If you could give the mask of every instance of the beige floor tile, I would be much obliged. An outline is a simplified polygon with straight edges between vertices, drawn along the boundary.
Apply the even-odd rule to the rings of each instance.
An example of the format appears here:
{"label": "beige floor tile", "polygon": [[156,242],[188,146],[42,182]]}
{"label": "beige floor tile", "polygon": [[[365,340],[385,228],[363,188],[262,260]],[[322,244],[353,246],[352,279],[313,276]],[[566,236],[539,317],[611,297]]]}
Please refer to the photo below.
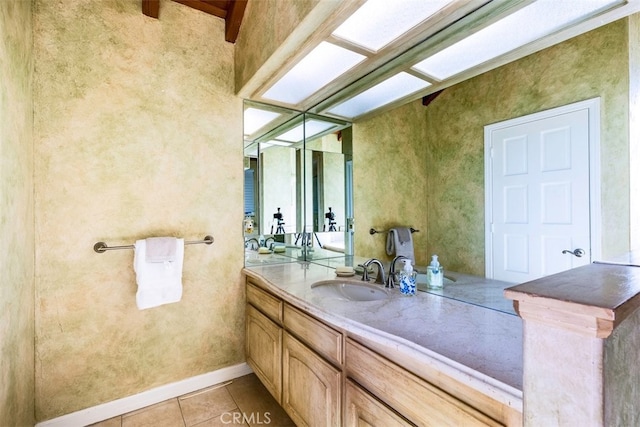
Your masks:
{"label": "beige floor tile", "polygon": [[[249,427],[249,425],[243,422],[242,417],[242,413],[237,411],[228,412],[216,417],[212,418],[192,427]],[[270,427],[279,427],[274,425]]]}
{"label": "beige floor tile", "polygon": [[172,399],[128,414],[123,415],[122,420],[122,427],[185,427],[185,425],[177,399]]}
{"label": "beige floor tile", "polygon": [[199,391],[179,398],[179,402],[185,422],[187,427],[193,426],[203,421],[215,418],[219,418],[223,414],[237,410],[236,404],[225,387],[219,387]]}
{"label": "beige floor tile", "polygon": [[93,424],[92,424],[88,427],[121,427],[122,425],[122,419],[121,415],[116,417],[112,418]]}
{"label": "beige floor tile", "polygon": [[292,421],[254,374],[250,374],[236,379],[227,388],[244,416],[244,420],[252,427],[263,427],[267,425],[274,427],[296,427]]}

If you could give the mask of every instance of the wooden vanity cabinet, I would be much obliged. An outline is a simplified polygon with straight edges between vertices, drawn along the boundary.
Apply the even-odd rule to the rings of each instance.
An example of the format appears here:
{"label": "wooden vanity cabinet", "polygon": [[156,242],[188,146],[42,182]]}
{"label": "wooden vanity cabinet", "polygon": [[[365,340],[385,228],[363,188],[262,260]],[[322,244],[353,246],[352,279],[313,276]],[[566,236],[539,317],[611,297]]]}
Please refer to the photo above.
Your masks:
{"label": "wooden vanity cabinet", "polygon": [[342,415],[341,407],[342,391],[342,372],[335,368],[300,341],[287,332],[284,332],[283,343],[283,387],[282,406],[296,424],[300,426],[340,426]]}
{"label": "wooden vanity cabinet", "polygon": [[343,377],[341,368],[344,358],[344,334],[280,300],[247,279],[246,338],[246,360],[261,381],[296,424],[300,426],[342,426]]}
{"label": "wooden vanity cabinet", "polygon": [[[245,329],[245,351],[247,363],[278,403],[281,403],[282,383],[282,329],[280,325],[282,317],[282,302],[254,285],[247,282],[247,299]],[[270,319],[260,308],[270,314]]]}
{"label": "wooden vanity cabinet", "polygon": [[414,426],[405,419],[397,414],[380,401],[363,389],[358,384],[347,378],[345,389],[345,425],[349,427],[363,427],[367,426],[394,427],[411,427]]}
{"label": "wooden vanity cabinet", "polygon": [[291,333],[333,365],[342,366],[344,361],[344,338],[342,333],[313,318],[288,304],[284,305],[284,328]]}
{"label": "wooden vanity cabinet", "polygon": [[391,407],[414,424],[421,426],[500,426],[503,425],[474,408],[448,394],[419,377],[374,352],[368,348],[353,340],[347,338],[346,351],[346,368],[347,376],[355,381],[382,402]]}
{"label": "wooden vanity cabinet", "polygon": [[282,406],[297,425],[308,426],[342,426],[342,386],[343,380],[341,367],[344,359],[343,334],[285,302],[283,317],[284,331],[283,342],[283,389]]}
{"label": "wooden vanity cabinet", "polygon": [[373,426],[384,427],[419,426],[522,426],[522,417],[520,413],[435,371],[427,377],[419,377],[412,372],[423,372],[423,367],[403,358],[398,359],[392,350],[376,348],[374,344],[364,344],[307,313],[275,296],[247,278],[246,342],[246,359],[258,377],[298,426]]}

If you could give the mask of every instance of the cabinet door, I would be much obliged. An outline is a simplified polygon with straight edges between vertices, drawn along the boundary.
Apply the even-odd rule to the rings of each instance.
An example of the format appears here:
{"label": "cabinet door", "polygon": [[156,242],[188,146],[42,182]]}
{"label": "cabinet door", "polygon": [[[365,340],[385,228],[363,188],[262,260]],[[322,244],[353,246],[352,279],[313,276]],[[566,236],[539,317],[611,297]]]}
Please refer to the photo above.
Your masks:
{"label": "cabinet door", "polygon": [[247,304],[246,309],[246,356],[247,362],[261,381],[279,404],[281,401],[282,379],[281,375],[282,371],[281,359],[282,355],[282,329],[268,318],[252,306]]}
{"label": "cabinet door", "polygon": [[346,386],[345,415],[345,423],[347,427],[410,427],[414,425],[405,420],[350,380],[347,380]]}
{"label": "cabinet door", "polygon": [[288,333],[284,332],[283,341],[283,393],[281,405],[298,426],[308,426],[329,427],[341,425],[341,401],[342,385],[341,372],[327,362]]}

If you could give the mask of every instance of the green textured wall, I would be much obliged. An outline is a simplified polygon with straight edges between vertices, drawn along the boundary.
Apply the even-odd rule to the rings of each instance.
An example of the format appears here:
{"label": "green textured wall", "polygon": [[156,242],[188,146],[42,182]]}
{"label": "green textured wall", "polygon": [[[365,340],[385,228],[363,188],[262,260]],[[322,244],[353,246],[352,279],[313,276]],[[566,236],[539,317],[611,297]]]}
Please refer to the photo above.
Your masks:
{"label": "green textured wall", "polygon": [[34,424],[34,231],[33,168],[33,109],[32,90],[33,70],[32,5],[30,1],[18,0],[0,0],[0,249],[0,356],[0,426],[29,426]]}
{"label": "green textured wall", "polygon": [[[438,253],[445,268],[484,276],[484,126],[505,120],[595,97],[601,97],[601,125],[603,256],[612,256],[628,250],[629,240],[628,87],[628,62],[627,23],[624,19],[448,88],[428,107],[422,107],[419,101],[391,112],[354,125],[356,177],[369,176],[366,181],[357,179],[356,202],[358,231],[356,253],[365,256],[378,254],[382,244],[362,234],[370,225],[383,226],[398,215],[398,220],[418,222],[419,212],[408,218],[405,212],[410,212],[414,205],[421,206],[428,230],[426,246],[428,254]],[[407,181],[393,153],[405,151],[404,144],[410,146],[405,149],[425,159],[412,182],[401,186],[397,198],[381,197],[381,190],[388,187],[390,182]],[[424,139],[395,137],[412,133],[406,128],[415,128],[415,133],[424,132]],[[394,213],[388,208],[399,203],[412,205]]]}
{"label": "green textured wall", "polygon": [[[233,45],[224,41],[224,21],[172,1],[161,1],[159,21],[142,15],[140,0],[66,0],[62,2],[35,0],[34,33],[36,68],[34,86],[35,120],[36,286],[36,419],[48,419],[244,361],[244,295],[240,272],[243,264],[241,231],[242,205],[242,102],[233,92]],[[215,244],[190,246],[185,249],[182,302],[141,311],[135,305],[136,282],[132,267],[133,251],[125,250],[97,254],[93,250],[94,243],[103,240],[112,245],[132,244],[136,239],[161,235],[181,236],[189,240],[201,239],[206,234],[214,235]]]}
{"label": "green textured wall", "polygon": [[413,234],[416,263],[424,265],[427,260],[427,219],[430,214],[427,208],[428,204],[426,175],[428,166],[426,156],[427,129],[425,126],[424,107],[417,101],[376,117],[353,124],[354,201],[355,233],[355,255],[390,260],[385,251],[386,233],[369,235],[369,229],[385,230],[394,226],[410,226],[421,231]]}

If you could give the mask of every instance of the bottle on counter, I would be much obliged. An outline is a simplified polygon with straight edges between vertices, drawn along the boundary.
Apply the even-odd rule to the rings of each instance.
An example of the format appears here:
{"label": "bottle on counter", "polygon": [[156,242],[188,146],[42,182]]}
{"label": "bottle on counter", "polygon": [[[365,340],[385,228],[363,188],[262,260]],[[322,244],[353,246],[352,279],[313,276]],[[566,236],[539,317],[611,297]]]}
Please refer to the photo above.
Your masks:
{"label": "bottle on counter", "polygon": [[410,259],[402,259],[403,264],[403,268],[399,275],[399,287],[402,294],[411,296],[416,294],[416,272],[414,272],[412,264]]}
{"label": "bottle on counter", "polygon": [[439,263],[437,255],[432,255],[432,260],[430,264],[427,268],[427,287],[431,289],[443,289],[443,268]]}

